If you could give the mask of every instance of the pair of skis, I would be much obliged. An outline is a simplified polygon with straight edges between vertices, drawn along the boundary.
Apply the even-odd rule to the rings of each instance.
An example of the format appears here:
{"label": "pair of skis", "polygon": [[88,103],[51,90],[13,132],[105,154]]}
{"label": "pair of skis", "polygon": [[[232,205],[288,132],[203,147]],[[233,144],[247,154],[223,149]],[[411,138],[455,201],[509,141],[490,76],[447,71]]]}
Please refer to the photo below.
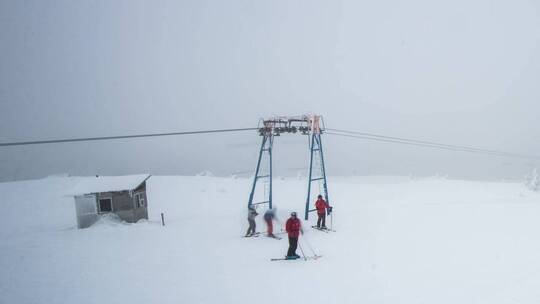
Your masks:
{"label": "pair of skis", "polygon": [[[257,237],[258,237],[263,234],[260,232],[256,232],[256,233],[249,235],[245,235],[244,238]],[[283,238],[273,235],[275,236],[268,236],[269,238],[273,238],[277,240],[281,240]]]}
{"label": "pair of skis", "polygon": [[244,237],[246,238],[251,237],[257,237],[261,235],[261,232],[255,232],[255,233],[243,236]]}
{"label": "pair of skis", "polygon": [[322,228],[315,226],[311,226],[313,229],[328,233],[332,232],[336,232],[337,231],[327,228]]}
{"label": "pair of skis", "polygon": [[274,258],[271,259],[271,261],[278,261],[295,260],[305,260],[303,261],[312,260],[316,260],[322,257],[322,255],[313,255],[313,256],[295,257]]}

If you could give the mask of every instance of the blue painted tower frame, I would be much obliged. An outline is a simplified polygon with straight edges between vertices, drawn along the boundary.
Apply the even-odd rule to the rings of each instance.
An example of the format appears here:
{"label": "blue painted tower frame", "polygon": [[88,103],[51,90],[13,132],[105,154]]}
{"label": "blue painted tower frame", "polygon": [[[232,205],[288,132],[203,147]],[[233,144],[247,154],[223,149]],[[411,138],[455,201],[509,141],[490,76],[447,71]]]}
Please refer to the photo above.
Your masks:
{"label": "blue painted tower frame", "polygon": [[[312,183],[322,180],[323,182],[323,189],[325,201],[329,203],[327,180],[324,159],[322,143],[320,133],[314,133],[311,135],[310,146],[310,161],[308,181],[308,189],[306,201],[305,212],[305,220],[308,220],[309,216],[309,212],[317,210],[316,209],[310,210],[310,199],[312,188],[311,190]],[[314,174],[313,169],[313,159],[315,153],[319,153],[320,160],[321,164],[320,171],[320,176],[313,177]]]}
{"label": "blue painted tower frame", "polygon": [[[264,133],[260,149],[259,154],[256,170],[248,203],[248,207],[252,207],[254,205],[264,204],[268,203],[270,209],[272,209],[272,152],[274,136],[270,133]],[[264,198],[267,200],[260,202],[253,202],[256,186],[258,181],[264,178],[269,178],[269,185],[268,198]],[[269,163],[269,175],[260,175],[261,163],[262,159],[266,153],[268,155]]]}
{"label": "blue painted tower frame", "polygon": [[[248,202],[248,207],[261,204],[268,204],[269,209],[273,208],[272,187],[272,153],[274,137],[284,133],[298,133],[309,136],[310,161],[309,166],[308,189],[305,210],[305,220],[308,220],[309,213],[316,210],[310,210],[310,198],[312,190],[312,182],[323,182],[323,189],[318,188],[328,203],[329,201],[328,190],[321,135],[324,129],[324,123],[320,115],[309,114],[301,116],[277,116],[266,120],[262,120],[262,125],[259,129],[259,135],[263,137],[259,152],[258,161]],[[263,201],[254,203],[254,199],[258,180],[268,178],[269,190],[265,191]],[[265,156],[268,156],[269,167],[267,175],[261,175],[261,164]],[[320,166],[314,169],[314,157],[318,155],[320,162]]]}

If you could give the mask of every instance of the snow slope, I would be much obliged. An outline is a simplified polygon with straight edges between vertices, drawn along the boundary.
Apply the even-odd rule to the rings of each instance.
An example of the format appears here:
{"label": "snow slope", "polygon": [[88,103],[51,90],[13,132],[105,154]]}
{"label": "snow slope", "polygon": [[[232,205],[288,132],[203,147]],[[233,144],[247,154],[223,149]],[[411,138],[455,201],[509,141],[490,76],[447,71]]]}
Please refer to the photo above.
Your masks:
{"label": "snow slope", "polygon": [[[191,177],[153,176],[148,182],[149,220],[133,225],[105,218],[89,229],[77,230],[73,200],[66,194],[84,178],[62,177],[0,184],[2,215],[0,226],[0,303],[360,303],[540,303],[540,194],[528,191],[520,184],[459,181],[436,179],[412,180],[400,177],[330,178],[330,192],[335,211],[333,225],[337,232],[329,235],[306,227],[305,239],[300,241],[304,250],[310,252],[308,244],[325,257],[315,261],[269,262],[270,258],[283,256],[287,248],[287,239],[275,240],[264,237],[242,238],[246,228],[245,209],[251,180],[203,176]],[[291,210],[303,211],[306,182],[294,178],[274,181],[274,199],[282,221]],[[166,227],[161,227],[159,215],[165,213]],[[264,228],[259,217],[258,230]]]}

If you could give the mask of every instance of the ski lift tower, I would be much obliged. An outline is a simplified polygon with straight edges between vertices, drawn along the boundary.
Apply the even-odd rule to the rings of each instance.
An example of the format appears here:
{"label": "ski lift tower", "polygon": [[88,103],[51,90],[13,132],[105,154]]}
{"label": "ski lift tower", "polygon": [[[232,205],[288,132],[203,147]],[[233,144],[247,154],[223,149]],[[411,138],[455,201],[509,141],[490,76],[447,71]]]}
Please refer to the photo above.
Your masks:
{"label": "ski lift tower", "polygon": [[[305,207],[305,220],[308,220],[309,212],[316,210],[310,210],[310,206],[313,183],[318,183],[319,187],[319,193],[324,196],[327,202],[329,202],[328,191],[321,136],[324,130],[324,123],[322,116],[309,114],[300,116],[279,116],[267,119],[262,119],[259,124],[259,134],[262,138],[254,179],[248,203],[248,208],[255,205],[266,204],[272,210],[272,153],[274,138],[286,133],[305,135],[309,137],[309,148],[310,154],[309,171],[306,202]],[[254,202],[257,185],[263,183],[264,191],[263,200],[258,202]]]}

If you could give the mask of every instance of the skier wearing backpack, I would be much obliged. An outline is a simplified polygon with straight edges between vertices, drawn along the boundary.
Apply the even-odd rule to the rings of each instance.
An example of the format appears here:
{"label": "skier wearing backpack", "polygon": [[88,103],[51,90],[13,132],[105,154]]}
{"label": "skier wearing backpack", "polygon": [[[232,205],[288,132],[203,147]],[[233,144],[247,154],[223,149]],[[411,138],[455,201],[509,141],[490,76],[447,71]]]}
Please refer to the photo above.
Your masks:
{"label": "skier wearing backpack", "polygon": [[325,224],[326,214],[330,215],[332,211],[332,207],[323,199],[322,195],[318,195],[318,198],[315,204],[316,209],[318,214],[317,227],[319,229],[327,229],[326,225]]}
{"label": "skier wearing backpack", "polygon": [[263,217],[267,225],[267,236],[270,237],[276,238],[276,237],[273,233],[273,220],[277,220],[276,216],[275,211],[276,208],[272,209],[268,209],[264,214]]}
{"label": "skier wearing backpack", "polygon": [[293,259],[300,258],[300,256],[296,254],[296,250],[298,245],[298,240],[300,233],[304,234],[303,233],[300,220],[297,217],[296,212],[292,212],[290,218],[286,222],[286,231],[288,234],[289,246],[286,258],[289,259]]}

